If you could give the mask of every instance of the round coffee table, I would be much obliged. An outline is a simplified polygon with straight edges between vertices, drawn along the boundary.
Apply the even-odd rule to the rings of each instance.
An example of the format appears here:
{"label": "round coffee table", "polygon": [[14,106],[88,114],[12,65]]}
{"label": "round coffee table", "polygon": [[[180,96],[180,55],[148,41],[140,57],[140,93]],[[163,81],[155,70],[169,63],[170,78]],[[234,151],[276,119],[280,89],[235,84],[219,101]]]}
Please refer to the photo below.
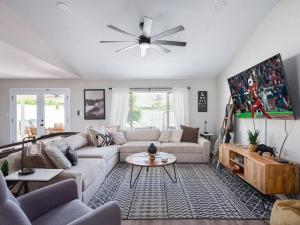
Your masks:
{"label": "round coffee table", "polygon": [[[161,152],[157,153],[155,160],[150,160],[149,157],[148,153],[144,152],[140,152],[142,153],[137,153],[130,155],[124,159],[129,164],[131,164],[130,186],[131,189],[134,186],[138,179],[143,168],[147,168],[147,173],[150,167],[162,167],[174,184],[177,182],[177,174],[176,170],[175,163],[177,159],[175,155],[163,152]],[[168,170],[164,167],[171,164],[173,165],[174,175],[174,180]],[[132,183],[134,166],[139,166],[140,168],[138,173],[136,177]]]}

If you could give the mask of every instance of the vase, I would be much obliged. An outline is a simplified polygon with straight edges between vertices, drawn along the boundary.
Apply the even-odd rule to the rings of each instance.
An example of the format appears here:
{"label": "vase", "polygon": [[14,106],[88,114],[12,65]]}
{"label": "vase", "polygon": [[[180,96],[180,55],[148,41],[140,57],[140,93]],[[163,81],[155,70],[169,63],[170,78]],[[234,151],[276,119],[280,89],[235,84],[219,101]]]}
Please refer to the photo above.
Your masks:
{"label": "vase", "polygon": [[155,156],[157,152],[157,147],[152,143],[151,143],[148,148],[149,158],[151,160],[155,160]]}
{"label": "vase", "polygon": [[257,145],[251,144],[249,144],[248,148],[250,152],[255,152],[257,147]]}

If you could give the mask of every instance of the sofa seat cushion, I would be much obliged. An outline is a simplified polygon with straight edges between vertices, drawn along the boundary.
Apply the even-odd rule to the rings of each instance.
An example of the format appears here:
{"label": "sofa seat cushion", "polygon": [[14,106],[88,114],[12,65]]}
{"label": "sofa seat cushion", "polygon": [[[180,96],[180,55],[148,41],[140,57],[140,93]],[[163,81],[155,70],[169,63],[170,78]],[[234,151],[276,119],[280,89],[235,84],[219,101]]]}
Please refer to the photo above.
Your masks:
{"label": "sofa seat cushion", "polygon": [[48,212],[42,216],[32,222],[33,225],[64,225],[69,223],[87,214],[92,211],[89,207],[84,204],[79,200],[73,200],[56,208]]}
{"label": "sofa seat cushion", "polygon": [[101,159],[83,158],[79,158],[78,161],[77,165],[70,168],[64,170],[73,173],[77,173],[81,175],[82,181],[82,188],[83,192],[89,185],[93,183],[94,179],[95,181],[98,175],[99,175],[99,171],[103,170],[103,174],[104,172],[103,166],[103,162]]}
{"label": "sofa seat cushion", "polygon": [[185,142],[175,143],[169,142],[167,143],[162,143],[162,146],[161,151],[169,153],[203,153],[203,149],[200,145],[196,143]]}
{"label": "sofa seat cushion", "polygon": [[87,146],[77,150],[78,157],[81,158],[102,158],[107,162],[117,154],[118,154],[118,146],[116,145],[111,145],[103,147]]}
{"label": "sofa seat cushion", "polygon": [[122,153],[129,153],[146,152],[148,150],[148,146],[152,143],[158,148],[158,151],[161,147],[161,143],[157,141],[127,141],[125,144],[119,147],[119,151]]}

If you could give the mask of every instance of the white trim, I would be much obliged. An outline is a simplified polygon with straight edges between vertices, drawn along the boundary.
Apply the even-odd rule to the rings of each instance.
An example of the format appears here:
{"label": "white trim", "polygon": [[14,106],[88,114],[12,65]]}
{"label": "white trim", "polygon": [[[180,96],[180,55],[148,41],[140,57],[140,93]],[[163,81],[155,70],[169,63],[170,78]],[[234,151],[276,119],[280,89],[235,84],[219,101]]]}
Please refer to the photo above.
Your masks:
{"label": "white trim", "polygon": [[[70,131],[70,122],[71,124],[70,115],[70,88],[10,88],[9,90],[10,104],[10,142],[13,143],[16,139],[16,97],[14,97],[18,94],[28,94],[37,95],[37,103],[39,110],[37,110],[37,118],[42,119],[44,119],[45,115],[44,110],[43,104],[44,106],[44,100],[43,95],[52,93],[55,94],[64,94],[65,98],[65,131]],[[38,131],[37,130],[38,134],[43,134],[44,131],[41,129],[41,125],[37,127]]]}

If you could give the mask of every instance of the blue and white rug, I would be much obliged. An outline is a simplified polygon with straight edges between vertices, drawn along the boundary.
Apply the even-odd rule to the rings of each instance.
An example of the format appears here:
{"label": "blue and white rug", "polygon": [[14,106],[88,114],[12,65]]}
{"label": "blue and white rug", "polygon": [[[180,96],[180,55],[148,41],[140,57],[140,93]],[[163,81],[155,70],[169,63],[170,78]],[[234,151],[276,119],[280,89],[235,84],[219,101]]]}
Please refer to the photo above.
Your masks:
{"label": "blue and white rug", "polygon": [[[129,188],[131,166],[125,163],[119,163],[113,170],[93,197],[89,204],[90,207],[94,209],[110,201],[114,200],[119,204],[122,214],[122,219],[269,219],[272,206],[266,212],[261,201],[263,197],[260,193],[239,178],[223,168],[219,170],[214,169],[208,164],[176,164],[177,167],[178,179],[177,183],[173,183],[162,168],[150,168],[148,172],[144,168],[142,171],[138,181],[133,188]],[[173,175],[172,167],[169,167],[170,173]],[[135,167],[135,176],[138,171],[138,167]]]}

